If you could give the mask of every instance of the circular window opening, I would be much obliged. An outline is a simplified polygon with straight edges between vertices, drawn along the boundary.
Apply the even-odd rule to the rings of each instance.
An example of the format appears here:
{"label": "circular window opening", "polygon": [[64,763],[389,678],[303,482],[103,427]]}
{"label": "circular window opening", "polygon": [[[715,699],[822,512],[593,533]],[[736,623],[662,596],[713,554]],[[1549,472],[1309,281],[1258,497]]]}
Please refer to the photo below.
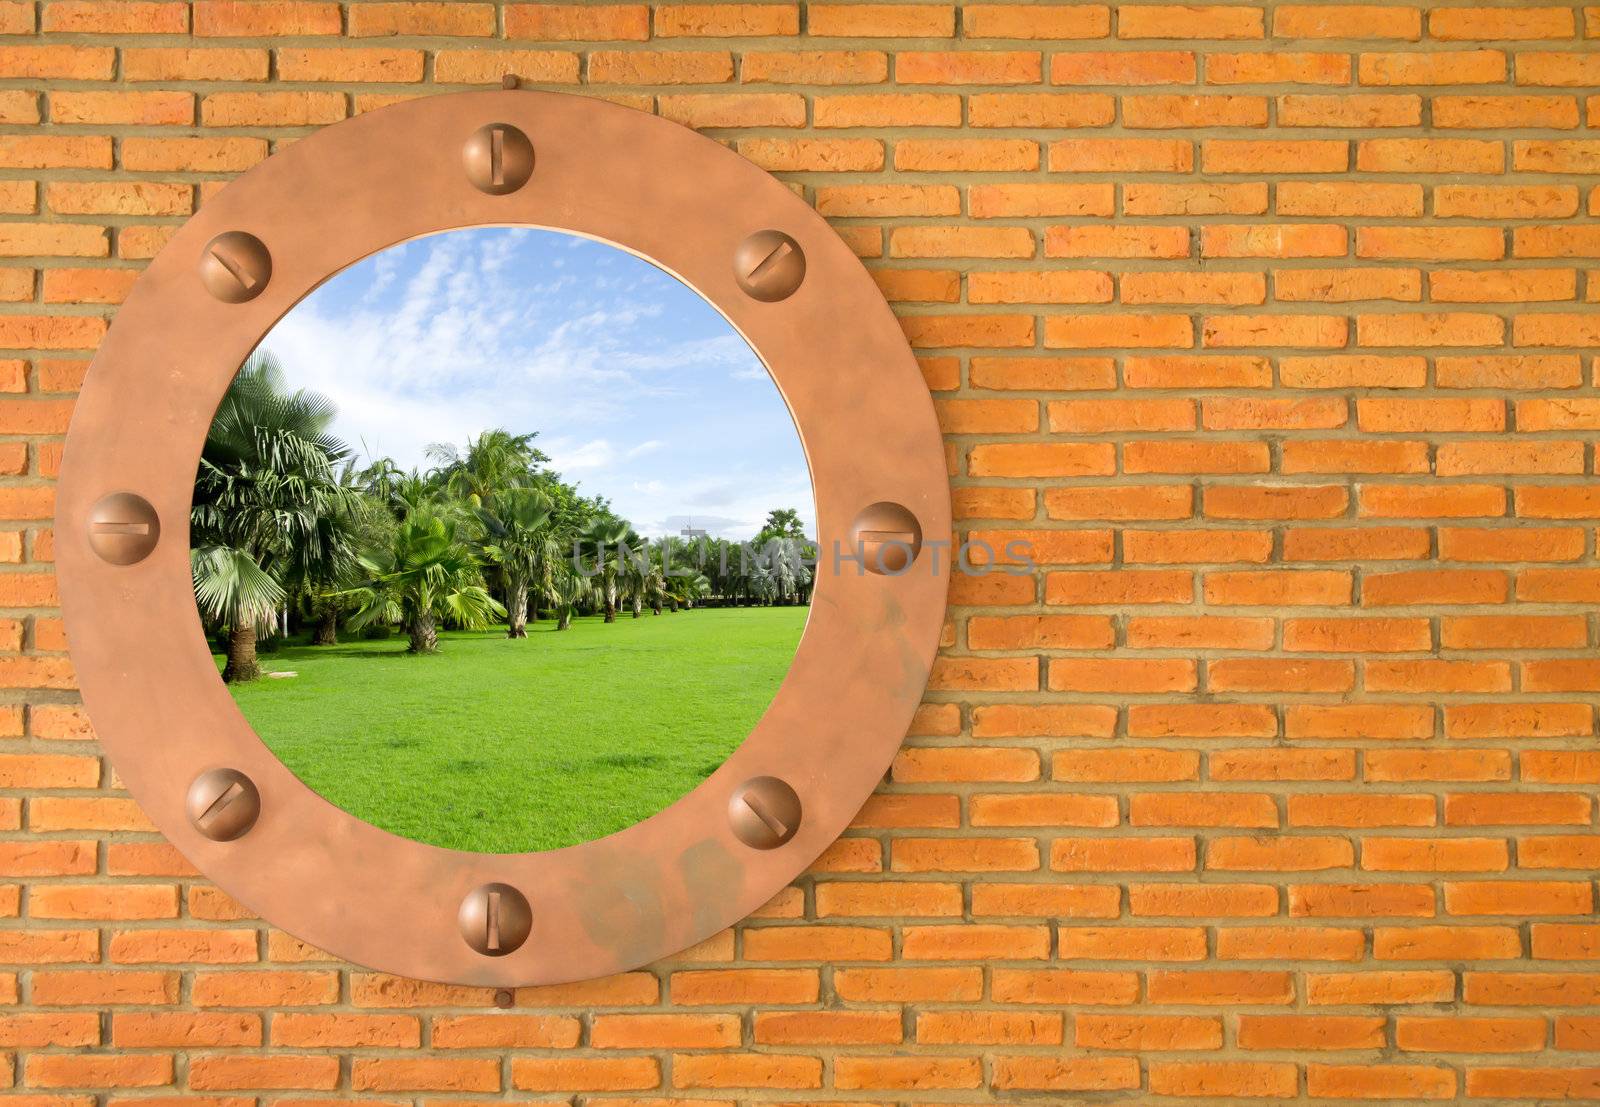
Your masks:
{"label": "circular window opening", "polygon": [[597,240],[522,226],[444,232],[377,252],[329,280],[277,322],[240,369],[214,416],[195,479],[190,542],[197,608],[228,691],[261,740],[309,787],[350,814],[400,836],[447,848],[496,854],[558,849],[612,834],[669,806],[713,772],[755,726],[784,679],[806,624],[814,564],[815,506],[804,454],[789,411],[760,358],[706,299],[650,262]]}

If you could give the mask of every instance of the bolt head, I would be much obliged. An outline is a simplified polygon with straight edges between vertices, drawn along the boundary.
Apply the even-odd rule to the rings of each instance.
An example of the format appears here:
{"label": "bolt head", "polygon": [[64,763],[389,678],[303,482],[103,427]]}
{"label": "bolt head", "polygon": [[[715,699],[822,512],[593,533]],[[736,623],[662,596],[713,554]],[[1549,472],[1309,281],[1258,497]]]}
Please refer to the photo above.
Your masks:
{"label": "bolt head", "polygon": [[896,503],[881,501],[867,506],[856,516],[850,528],[851,556],[859,556],[865,569],[870,572],[886,575],[900,574],[909,568],[919,553],[922,543],[922,531],[916,516],[906,508]]}
{"label": "bolt head", "polygon": [[212,840],[222,842],[233,841],[248,832],[258,820],[261,808],[259,791],[248,776],[232,768],[216,768],[203,773],[192,782],[186,797],[186,810],[191,823],[199,833]]}
{"label": "bolt head", "polygon": [[731,828],[740,841],[755,849],[770,850],[785,844],[795,836],[801,824],[802,810],[800,798],[790,785],[778,778],[763,775],[747,781],[735,790],[729,800],[728,813]]}
{"label": "bolt head", "polygon": [[142,497],[130,492],[118,492],[105,495],[91,507],[87,522],[88,541],[94,552],[103,560],[113,565],[126,566],[140,562],[153,551],[160,538],[160,520],[152,505]]}
{"label": "bolt head", "polygon": [[202,252],[199,264],[199,276],[206,289],[217,299],[227,303],[238,304],[254,299],[264,291],[270,281],[273,267],[270,252],[261,240],[246,231],[227,231],[212,238]]}
{"label": "bolt head", "polygon": [[531,907],[525,896],[514,887],[501,883],[488,883],[474,889],[463,899],[458,912],[458,924],[462,937],[471,948],[482,955],[496,957],[510,954],[523,945],[531,933],[532,923]]}
{"label": "bolt head", "polygon": [[463,165],[468,181],[481,191],[491,195],[505,195],[520,189],[530,179],[535,166],[535,153],[531,141],[523,131],[509,124],[496,122],[480,127],[467,139],[462,151]]}
{"label": "bolt head", "polygon": [[780,301],[793,294],[803,282],[806,271],[806,258],[798,243],[790,236],[778,230],[768,229],[755,232],[745,238],[736,249],[733,262],[736,280],[742,290],[753,298],[765,302]]}

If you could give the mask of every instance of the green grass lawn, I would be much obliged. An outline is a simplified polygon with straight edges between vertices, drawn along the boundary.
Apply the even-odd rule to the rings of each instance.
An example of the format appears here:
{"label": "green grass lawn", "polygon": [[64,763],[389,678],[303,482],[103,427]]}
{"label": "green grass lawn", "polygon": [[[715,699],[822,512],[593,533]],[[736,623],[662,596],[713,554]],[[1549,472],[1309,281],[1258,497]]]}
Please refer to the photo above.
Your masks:
{"label": "green grass lawn", "polygon": [[609,627],[597,616],[578,620],[562,633],[547,619],[530,625],[527,640],[507,640],[503,631],[444,633],[437,656],[408,656],[404,637],[323,647],[290,644],[262,658],[266,671],[295,671],[299,676],[231,687],[237,702],[264,742],[309,786],[345,810],[391,832],[435,845],[479,852],[520,852],[563,847],[618,831],[666,807],[698,784],[736,748],[759,719],[788,671],[809,609],[781,608],[704,609],[636,618],[624,613]]}

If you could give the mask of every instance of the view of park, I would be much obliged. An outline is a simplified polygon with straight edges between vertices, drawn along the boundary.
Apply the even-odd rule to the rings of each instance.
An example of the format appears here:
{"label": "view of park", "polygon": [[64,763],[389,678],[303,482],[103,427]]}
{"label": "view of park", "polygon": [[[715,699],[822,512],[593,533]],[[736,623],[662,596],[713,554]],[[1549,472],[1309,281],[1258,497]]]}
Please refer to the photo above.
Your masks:
{"label": "view of park", "polygon": [[196,602],[222,677],[260,738],[308,785],[336,805],[390,832],[448,848],[508,853],[557,848],[613,833],[668,806],[717,768],[761,717],[788,669],[806,621],[811,588],[812,495],[803,452],[786,406],[759,359],[708,302],[648,262],[604,243],[528,228],[478,228],[405,243],[360,262],[320,288],[277,323],[235,378],[213,419],[196,476],[190,535]]}

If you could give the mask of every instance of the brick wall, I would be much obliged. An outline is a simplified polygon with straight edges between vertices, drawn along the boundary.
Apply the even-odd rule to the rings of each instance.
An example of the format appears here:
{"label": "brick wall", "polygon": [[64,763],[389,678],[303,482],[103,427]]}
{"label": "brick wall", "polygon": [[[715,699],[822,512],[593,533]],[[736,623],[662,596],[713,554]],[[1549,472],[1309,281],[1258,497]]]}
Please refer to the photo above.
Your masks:
{"label": "brick wall", "polygon": [[[584,1104],[742,1100],[979,1103],[1050,1091],[1053,1099],[1600,1097],[1595,713],[1596,466],[1600,137],[1600,8],[1573,5],[940,3],[550,4],[45,0],[0,4],[0,467],[0,1004],[0,1087],[28,1107],[104,1104],[407,1103],[577,1096]],[[804,191],[873,268],[919,349],[945,425],[960,526],[992,539],[1026,536],[1045,563],[1037,574],[959,581],[944,657],[895,775],[814,871],[746,923],[669,962],[602,982],[521,992],[509,1013],[485,990],[426,986],[335,963],[243,913],[147,830],[76,706],[51,580],[52,477],[84,362],[142,264],[205,195],[308,129],[405,97],[496,83],[508,69],[530,84],[607,97],[705,129]]]}

